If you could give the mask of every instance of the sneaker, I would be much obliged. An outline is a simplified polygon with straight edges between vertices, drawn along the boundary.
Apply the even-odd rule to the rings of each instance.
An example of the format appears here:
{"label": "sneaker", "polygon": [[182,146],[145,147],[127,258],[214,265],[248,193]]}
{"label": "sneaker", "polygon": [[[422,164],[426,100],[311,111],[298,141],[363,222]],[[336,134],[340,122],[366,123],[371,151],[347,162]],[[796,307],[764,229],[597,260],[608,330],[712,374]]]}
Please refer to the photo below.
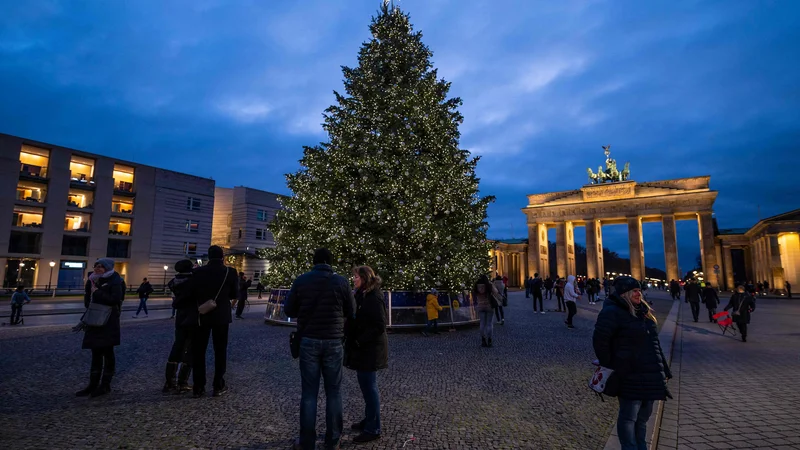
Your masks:
{"label": "sneaker", "polygon": [[541,311],[540,315],[541,314],[545,314],[545,311]]}
{"label": "sneaker", "polygon": [[572,325],[569,325],[568,323],[567,328],[569,329],[573,329],[576,328]]}
{"label": "sneaker", "polygon": [[371,442],[377,440],[381,438],[381,434],[372,434],[363,432],[353,439],[354,444],[361,444]]}
{"label": "sneaker", "polygon": [[213,397],[220,397],[224,395],[228,392],[228,388],[227,385],[219,389],[215,389],[212,394]]}
{"label": "sneaker", "polygon": [[242,320],[243,318],[244,317],[238,315],[234,317],[238,320]]}
{"label": "sneaker", "polygon": [[504,325],[505,321],[503,318],[500,323],[500,325]]}

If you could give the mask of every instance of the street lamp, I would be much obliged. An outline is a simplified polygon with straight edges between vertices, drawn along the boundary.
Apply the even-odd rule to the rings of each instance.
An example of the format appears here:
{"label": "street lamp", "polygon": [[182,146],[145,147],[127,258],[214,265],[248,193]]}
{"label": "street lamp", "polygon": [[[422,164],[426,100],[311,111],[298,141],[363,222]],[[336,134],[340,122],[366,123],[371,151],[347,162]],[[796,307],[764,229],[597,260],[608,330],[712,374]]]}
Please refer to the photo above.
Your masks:
{"label": "street lamp", "polygon": [[53,269],[55,265],[55,263],[54,261],[50,261],[49,263],[50,269],[48,285],[48,290],[52,289],[51,288],[52,278]]}
{"label": "street lamp", "polygon": [[23,274],[22,272],[25,266],[24,262],[20,262],[18,272],[18,285],[21,285],[23,282]]}
{"label": "street lamp", "polygon": [[166,281],[168,266],[166,265],[163,266],[164,271],[163,288],[163,292],[166,293]]}

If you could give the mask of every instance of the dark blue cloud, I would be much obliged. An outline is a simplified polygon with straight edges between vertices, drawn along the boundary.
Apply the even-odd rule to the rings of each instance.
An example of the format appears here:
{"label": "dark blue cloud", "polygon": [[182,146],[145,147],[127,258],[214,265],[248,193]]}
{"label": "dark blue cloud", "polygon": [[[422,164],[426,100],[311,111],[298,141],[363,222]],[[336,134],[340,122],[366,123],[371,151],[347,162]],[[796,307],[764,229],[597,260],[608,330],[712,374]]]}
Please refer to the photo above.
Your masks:
{"label": "dark blue cloud", "polygon": [[[800,113],[798,89],[800,28],[796,26],[800,3],[789,1],[642,2],[638,1],[507,1],[404,0],[397,3],[408,12],[434,53],[434,63],[464,101],[463,146],[484,156],[479,169],[483,191],[499,197],[490,210],[491,237],[524,236],[525,226],[521,212],[526,194],[576,188],[585,182],[585,169],[602,161],[601,145],[611,144],[617,161],[631,161],[634,179],[645,181],[708,174],[719,195],[715,211],[721,227],[749,226],[761,218],[796,208],[794,171],[800,164]],[[178,2],[83,2],[34,0],[30,2],[2,1],[0,20],[0,131],[214,178],[222,185],[246,185],[286,193],[283,174],[295,170],[303,146],[326,139],[319,126],[322,110],[333,101],[332,90],[341,88],[340,65],[354,65],[359,44],[369,38],[367,23],[380,4],[378,0],[285,2],[203,0]],[[682,267],[689,267],[699,251],[695,225],[679,225],[679,253]],[[663,266],[659,227],[645,226],[648,265]],[[626,235],[609,226],[606,244],[626,255]]]}

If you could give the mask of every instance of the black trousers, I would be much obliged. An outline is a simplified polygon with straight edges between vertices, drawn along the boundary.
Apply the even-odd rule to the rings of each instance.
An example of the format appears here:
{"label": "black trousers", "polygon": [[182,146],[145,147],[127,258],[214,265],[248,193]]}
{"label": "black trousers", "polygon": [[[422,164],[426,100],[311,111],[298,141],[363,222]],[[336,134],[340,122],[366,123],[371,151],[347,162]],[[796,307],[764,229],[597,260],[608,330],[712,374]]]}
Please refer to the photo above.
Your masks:
{"label": "black trousers", "polygon": [[576,303],[571,301],[570,302],[566,302],[566,306],[568,311],[567,324],[572,326],[573,322],[573,317],[577,314],[577,310]]}
{"label": "black trousers", "polygon": [[91,365],[91,372],[98,375],[102,373],[104,381],[109,380],[115,373],[115,367],[116,365],[114,348],[112,345],[111,347],[97,348],[91,350],[92,354]]}
{"label": "black trousers", "polygon": [[12,304],[11,309],[10,324],[15,324],[19,322],[22,311],[22,304]]}
{"label": "black trousers", "polygon": [[557,293],[558,309],[559,312],[566,310],[566,308],[564,298],[562,295],[558,295]]}
{"label": "black trousers", "polygon": [[748,324],[745,322],[737,322],[736,324],[741,336],[744,338],[748,337],[747,336],[747,330]]}
{"label": "black trousers", "polygon": [[191,365],[193,356],[191,350],[191,328],[187,327],[176,327],[173,345],[169,355],[168,362],[181,363]]}
{"label": "black trousers", "polygon": [[246,303],[246,296],[244,299],[240,298],[237,303],[236,312],[236,316],[241,317],[241,316],[244,311],[244,310]]}
{"label": "black trousers", "polygon": [[539,309],[544,312],[543,303],[543,297],[542,293],[540,289],[535,289],[533,292],[533,309],[535,313],[537,310],[537,299],[539,303]]}
{"label": "black trousers", "polygon": [[699,318],[700,307],[700,303],[698,302],[689,302],[691,306],[691,309],[694,321],[697,322]]}
{"label": "black trousers", "polygon": [[503,307],[502,305],[498,305],[498,306],[495,310],[496,317],[498,322],[499,322],[502,320],[504,320],[504,312]]}
{"label": "black trousers", "polygon": [[206,381],[206,354],[210,336],[213,341],[214,358],[215,364],[213,386],[214,389],[220,389],[225,386],[224,376],[226,371],[227,351],[229,324],[195,327],[192,331],[190,339],[191,339],[193,375],[194,388],[195,392],[201,392],[205,389]]}
{"label": "black trousers", "polygon": [[713,316],[714,315],[716,314],[716,307],[712,308],[708,308],[707,307],[708,311],[709,320],[712,322],[714,321]]}

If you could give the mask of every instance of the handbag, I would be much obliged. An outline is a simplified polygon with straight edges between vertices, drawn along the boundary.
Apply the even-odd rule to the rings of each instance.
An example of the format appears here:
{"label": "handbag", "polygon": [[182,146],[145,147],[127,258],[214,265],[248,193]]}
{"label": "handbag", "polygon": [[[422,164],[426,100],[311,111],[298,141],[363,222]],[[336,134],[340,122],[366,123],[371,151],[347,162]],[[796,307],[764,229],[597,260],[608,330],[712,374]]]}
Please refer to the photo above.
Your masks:
{"label": "handbag", "polygon": [[589,387],[594,391],[601,394],[605,393],[606,387],[609,379],[615,370],[601,366],[600,367],[599,362],[592,376],[589,381]]}
{"label": "handbag", "polygon": [[737,308],[737,310],[732,313],[732,316],[737,317],[741,315],[741,312],[744,305],[747,297],[745,295],[741,295],[740,298],[739,302],[740,302],[739,308]]}
{"label": "handbag", "polygon": [[221,291],[224,286],[227,279],[228,274],[229,270],[226,266],[226,272],[225,277],[217,293],[213,299],[210,299],[198,306],[198,310],[199,314],[203,315],[207,314],[215,309],[217,305],[216,301],[221,292]]}
{"label": "handbag", "polygon": [[106,325],[112,312],[112,308],[111,306],[95,303],[90,298],[90,302],[80,321],[86,326],[91,327],[102,327]]}
{"label": "handbag", "polygon": [[[289,336],[289,343],[291,355],[293,359],[299,358],[300,350],[300,345],[302,338],[302,332],[308,324],[316,311],[317,307],[320,302],[321,293],[315,300],[309,315],[309,320],[303,328],[303,330],[297,329],[296,331],[292,331]],[[326,280],[328,280],[329,276],[326,276]]]}

